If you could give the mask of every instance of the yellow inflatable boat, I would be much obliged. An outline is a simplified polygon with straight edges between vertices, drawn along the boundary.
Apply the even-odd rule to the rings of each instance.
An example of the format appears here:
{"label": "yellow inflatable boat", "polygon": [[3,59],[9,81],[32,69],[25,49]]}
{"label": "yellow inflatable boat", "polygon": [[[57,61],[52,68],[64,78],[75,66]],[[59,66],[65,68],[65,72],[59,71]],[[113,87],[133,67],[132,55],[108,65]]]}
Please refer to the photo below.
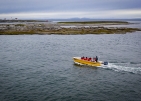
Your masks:
{"label": "yellow inflatable boat", "polygon": [[75,64],[80,65],[84,65],[98,67],[104,65],[108,65],[108,62],[104,62],[100,61],[96,62],[94,61],[90,61],[82,59],[80,58],[82,57],[73,57],[73,60]]}

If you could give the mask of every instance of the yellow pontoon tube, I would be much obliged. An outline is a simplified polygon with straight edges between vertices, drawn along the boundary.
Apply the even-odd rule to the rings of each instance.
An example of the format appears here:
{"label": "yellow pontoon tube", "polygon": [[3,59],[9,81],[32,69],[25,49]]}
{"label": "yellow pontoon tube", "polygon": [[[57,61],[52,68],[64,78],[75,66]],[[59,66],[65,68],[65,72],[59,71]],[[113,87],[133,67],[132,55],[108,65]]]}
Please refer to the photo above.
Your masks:
{"label": "yellow pontoon tube", "polygon": [[73,57],[73,60],[75,64],[81,65],[85,65],[92,66],[96,67],[104,65],[108,65],[108,62],[103,62],[101,61],[95,62],[82,59],[80,58],[82,57]]}

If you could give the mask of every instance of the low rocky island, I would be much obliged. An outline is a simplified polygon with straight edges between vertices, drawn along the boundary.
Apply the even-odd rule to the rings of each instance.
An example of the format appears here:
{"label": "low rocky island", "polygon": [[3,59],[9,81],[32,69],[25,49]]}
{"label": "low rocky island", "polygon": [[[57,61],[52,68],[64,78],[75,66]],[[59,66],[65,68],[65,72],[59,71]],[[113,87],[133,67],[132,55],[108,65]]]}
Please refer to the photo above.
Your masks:
{"label": "low rocky island", "polygon": [[131,33],[137,31],[141,31],[141,29],[137,28],[118,27],[107,27],[104,25],[127,25],[132,23],[121,21],[96,21],[78,22],[36,22],[38,21],[34,22],[35,21],[28,23],[30,22],[26,22],[22,21],[20,24],[20,22],[16,23],[0,23],[0,35],[12,35],[29,34],[57,34],[64,35],[87,34],[120,34]]}

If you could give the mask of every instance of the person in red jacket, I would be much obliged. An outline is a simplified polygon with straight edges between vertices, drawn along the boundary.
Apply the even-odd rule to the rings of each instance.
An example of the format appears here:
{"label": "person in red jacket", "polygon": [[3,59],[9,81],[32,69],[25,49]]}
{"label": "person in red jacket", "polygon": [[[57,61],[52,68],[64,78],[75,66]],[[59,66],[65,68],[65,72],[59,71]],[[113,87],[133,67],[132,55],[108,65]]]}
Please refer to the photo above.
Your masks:
{"label": "person in red jacket", "polygon": [[83,60],[84,58],[84,56],[80,58]]}
{"label": "person in red jacket", "polygon": [[93,62],[97,61],[96,60],[96,58],[93,58]]}
{"label": "person in red jacket", "polygon": [[88,58],[88,61],[91,61],[91,58]]}

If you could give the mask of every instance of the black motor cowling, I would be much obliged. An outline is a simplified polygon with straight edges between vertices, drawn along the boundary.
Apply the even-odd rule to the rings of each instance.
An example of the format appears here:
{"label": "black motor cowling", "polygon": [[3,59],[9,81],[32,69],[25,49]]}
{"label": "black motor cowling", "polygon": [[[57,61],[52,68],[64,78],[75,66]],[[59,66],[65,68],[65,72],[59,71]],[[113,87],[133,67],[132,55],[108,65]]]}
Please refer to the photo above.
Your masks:
{"label": "black motor cowling", "polygon": [[108,65],[108,62],[104,62],[104,65]]}

